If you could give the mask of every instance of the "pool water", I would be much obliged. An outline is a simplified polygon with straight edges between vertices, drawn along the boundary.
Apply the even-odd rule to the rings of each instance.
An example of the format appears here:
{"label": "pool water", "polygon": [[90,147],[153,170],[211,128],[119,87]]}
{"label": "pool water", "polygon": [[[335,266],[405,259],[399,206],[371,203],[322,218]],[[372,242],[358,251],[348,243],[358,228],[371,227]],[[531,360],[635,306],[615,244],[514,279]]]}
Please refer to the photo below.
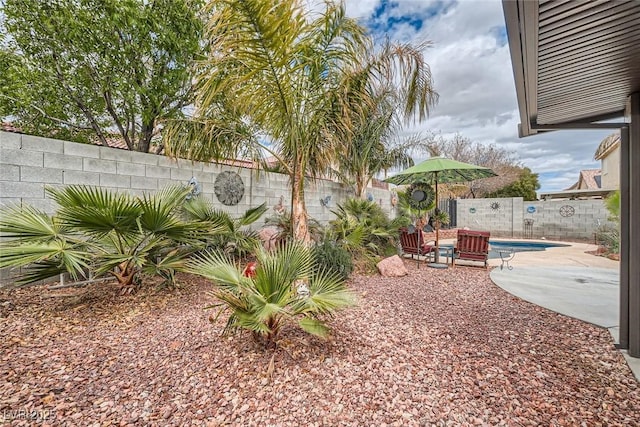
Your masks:
{"label": "pool water", "polygon": [[[490,245],[489,258],[492,259],[500,258],[498,251],[512,249],[516,252],[543,251],[551,247],[566,247],[571,245],[556,243],[539,242],[519,241],[511,241],[489,240]],[[442,245],[440,246],[450,248],[452,245]]]}

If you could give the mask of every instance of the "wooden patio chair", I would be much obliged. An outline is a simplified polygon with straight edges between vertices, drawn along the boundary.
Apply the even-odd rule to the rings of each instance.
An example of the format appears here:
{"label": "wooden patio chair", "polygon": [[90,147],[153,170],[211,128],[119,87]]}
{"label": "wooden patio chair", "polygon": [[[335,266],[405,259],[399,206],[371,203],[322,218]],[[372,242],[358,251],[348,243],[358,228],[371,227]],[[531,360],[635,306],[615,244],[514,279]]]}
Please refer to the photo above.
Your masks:
{"label": "wooden patio chair", "polygon": [[489,244],[490,232],[481,231],[463,230],[459,229],[457,233],[457,241],[454,250],[454,254],[452,258],[452,266],[454,266],[456,259],[483,262],[486,269],[488,266],[488,262]]}
{"label": "wooden patio chair", "polygon": [[416,229],[413,227],[407,228],[403,226],[400,230],[400,239],[403,255],[410,254],[413,260],[415,254],[419,266],[420,256],[428,257],[429,256],[435,257],[435,246],[429,243],[436,241],[425,242],[422,230]]}

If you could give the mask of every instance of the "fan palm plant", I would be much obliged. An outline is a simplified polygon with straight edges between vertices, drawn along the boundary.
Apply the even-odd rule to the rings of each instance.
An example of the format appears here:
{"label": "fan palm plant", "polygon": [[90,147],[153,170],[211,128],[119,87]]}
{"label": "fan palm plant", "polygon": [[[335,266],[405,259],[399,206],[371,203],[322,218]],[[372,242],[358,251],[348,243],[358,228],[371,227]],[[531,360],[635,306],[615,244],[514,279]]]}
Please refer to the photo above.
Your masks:
{"label": "fan palm plant", "polygon": [[277,344],[278,335],[285,321],[296,321],[303,330],[317,336],[326,337],[330,330],[321,317],[330,315],[336,310],[352,305],[355,301],[352,295],[346,288],[343,280],[338,274],[315,270],[313,251],[299,242],[295,242],[286,245],[272,252],[268,252],[261,248],[257,248],[257,267],[254,273],[246,275],[228,258],[220,252],[210,252],[195,257],[189,261],[188,267],[191,272],[208,278],[216,284],[215,290],[210,293],[218,302],[207,308],[220,308],[219,314],[225,311],[231,312],[223,333],[228,333],[241,329],[246,329],[252,332],[254,338],[270,348]]}
{"label": "fan palm plant", "polygon": [[218,249],[238,257],[243,257],[256,246],[259,241],[258,233],[253,230],[243,228],[252,224],[260,218],[267,210],[266,202],[254,208],[248,210],[240,217],[234,218],[226,212],[214,208],[211,203],[202,197],[195,197],[187,201],[183,207],[189,219],[205,222],[218,225],[218,232],[211,235],[207,243],[207,249]]}
{"label": "fan palm plant", "polygon": [[378,83],[393,82],[398,85],[399,107],[407,120],[417,117],[423,119],[436,98],[429,69],[422,56],[422,46],[388,45],[376,52],[364,29],[353,19],[346,17],[344,4],[325,3],[326,7],[322,13],[313,15],[306,13],[301,0],[211,0],[209,4],[210,19],[207,28],[211,55],[201,64],[195,116],[191,122],[169,124],[166,129],[166,147],[169,154],[199,160],[209,160],[237,156],[242,149],[246,154],[267,152],[276,157],[289,178],[291,189],[291,209],[294,238],[308,243],[308,215],[304,198],[305,179],[325,174],[341,151],[364,104],[368,103],[375,92],[372,88]]}
{"label": "fan palm plant", "polygon": [[200,247],[205,237],[219,230],[215,224],[197,221],[183,220],[182,215],[182,205],[191,189],[180,187],[168,187],[155,194],[135,197],[125,193],[115,193],[102,189],[84,186],[71,186],[61,189],[47,189],[47,193],[61,206],[53,217],[31,207],[11,207],[4,210],[0,216],[0,231],[6,239],[0,245],[0,267],[26,267],[16,283],[26,284],[68,272],[75,279],[81,276],[109,274],[116,278],[123,291],[130,291],[139,280],[140,273],[162,276],[168,283],[173,283],[175,271],[183,268],[185,256]]}

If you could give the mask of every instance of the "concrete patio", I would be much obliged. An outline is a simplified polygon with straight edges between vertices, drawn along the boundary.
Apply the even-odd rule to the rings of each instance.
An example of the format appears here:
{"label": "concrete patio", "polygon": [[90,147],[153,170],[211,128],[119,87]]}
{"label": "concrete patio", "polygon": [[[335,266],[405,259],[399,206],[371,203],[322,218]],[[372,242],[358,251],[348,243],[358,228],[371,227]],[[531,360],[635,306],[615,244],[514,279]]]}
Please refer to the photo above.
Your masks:
{"label": "concrete patio", "polygon": [[[544,251],[518,252],[510,263],[512,270],[506,268],[500,269],[501,259],[493,259],[489,261],[490,266],[496,267],[491,272],[490,277],[494,283],[515,296],[558,313],[591,323],[609,330],[614,342],[618,343],[619,321],[619,263],[606,258],[592,255],[586,252],[596,250],[596,245],[571,242],[571,246],[548,248]],[[640,380],[640,359],[631,357],[623,350],[624,356],[637,379]]]}

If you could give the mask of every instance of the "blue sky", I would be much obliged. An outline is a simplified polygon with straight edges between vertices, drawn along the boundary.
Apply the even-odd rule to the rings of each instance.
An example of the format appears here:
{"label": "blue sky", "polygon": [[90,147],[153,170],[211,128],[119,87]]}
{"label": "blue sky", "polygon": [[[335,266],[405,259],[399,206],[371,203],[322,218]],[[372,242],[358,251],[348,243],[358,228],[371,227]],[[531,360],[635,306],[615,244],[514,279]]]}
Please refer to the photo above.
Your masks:
{"label": "blue sky", "polygon": [[369,28],[377,40],[389,39],[404,42],[416,42],[431,41],[434,45],[423,53],[431,69],[436,89],[440,95],[440,100],[427,121],[405,130],[407,134],[432,131],[448,137],[458,132],[474,141],[487,144],[494,143],[517,154],[522,163],[540,175],[541,191],[560,191],[577,181],[580,169],[600,168],[600,164],[592,159],[599,142],[608,135],[609,131],[555,131],[519,140],[516,127],[520,122],[501,2],[497,0],[461,0],[457,1],[407,0],[346,0],[348,15],[359,19],[361,23]]}

